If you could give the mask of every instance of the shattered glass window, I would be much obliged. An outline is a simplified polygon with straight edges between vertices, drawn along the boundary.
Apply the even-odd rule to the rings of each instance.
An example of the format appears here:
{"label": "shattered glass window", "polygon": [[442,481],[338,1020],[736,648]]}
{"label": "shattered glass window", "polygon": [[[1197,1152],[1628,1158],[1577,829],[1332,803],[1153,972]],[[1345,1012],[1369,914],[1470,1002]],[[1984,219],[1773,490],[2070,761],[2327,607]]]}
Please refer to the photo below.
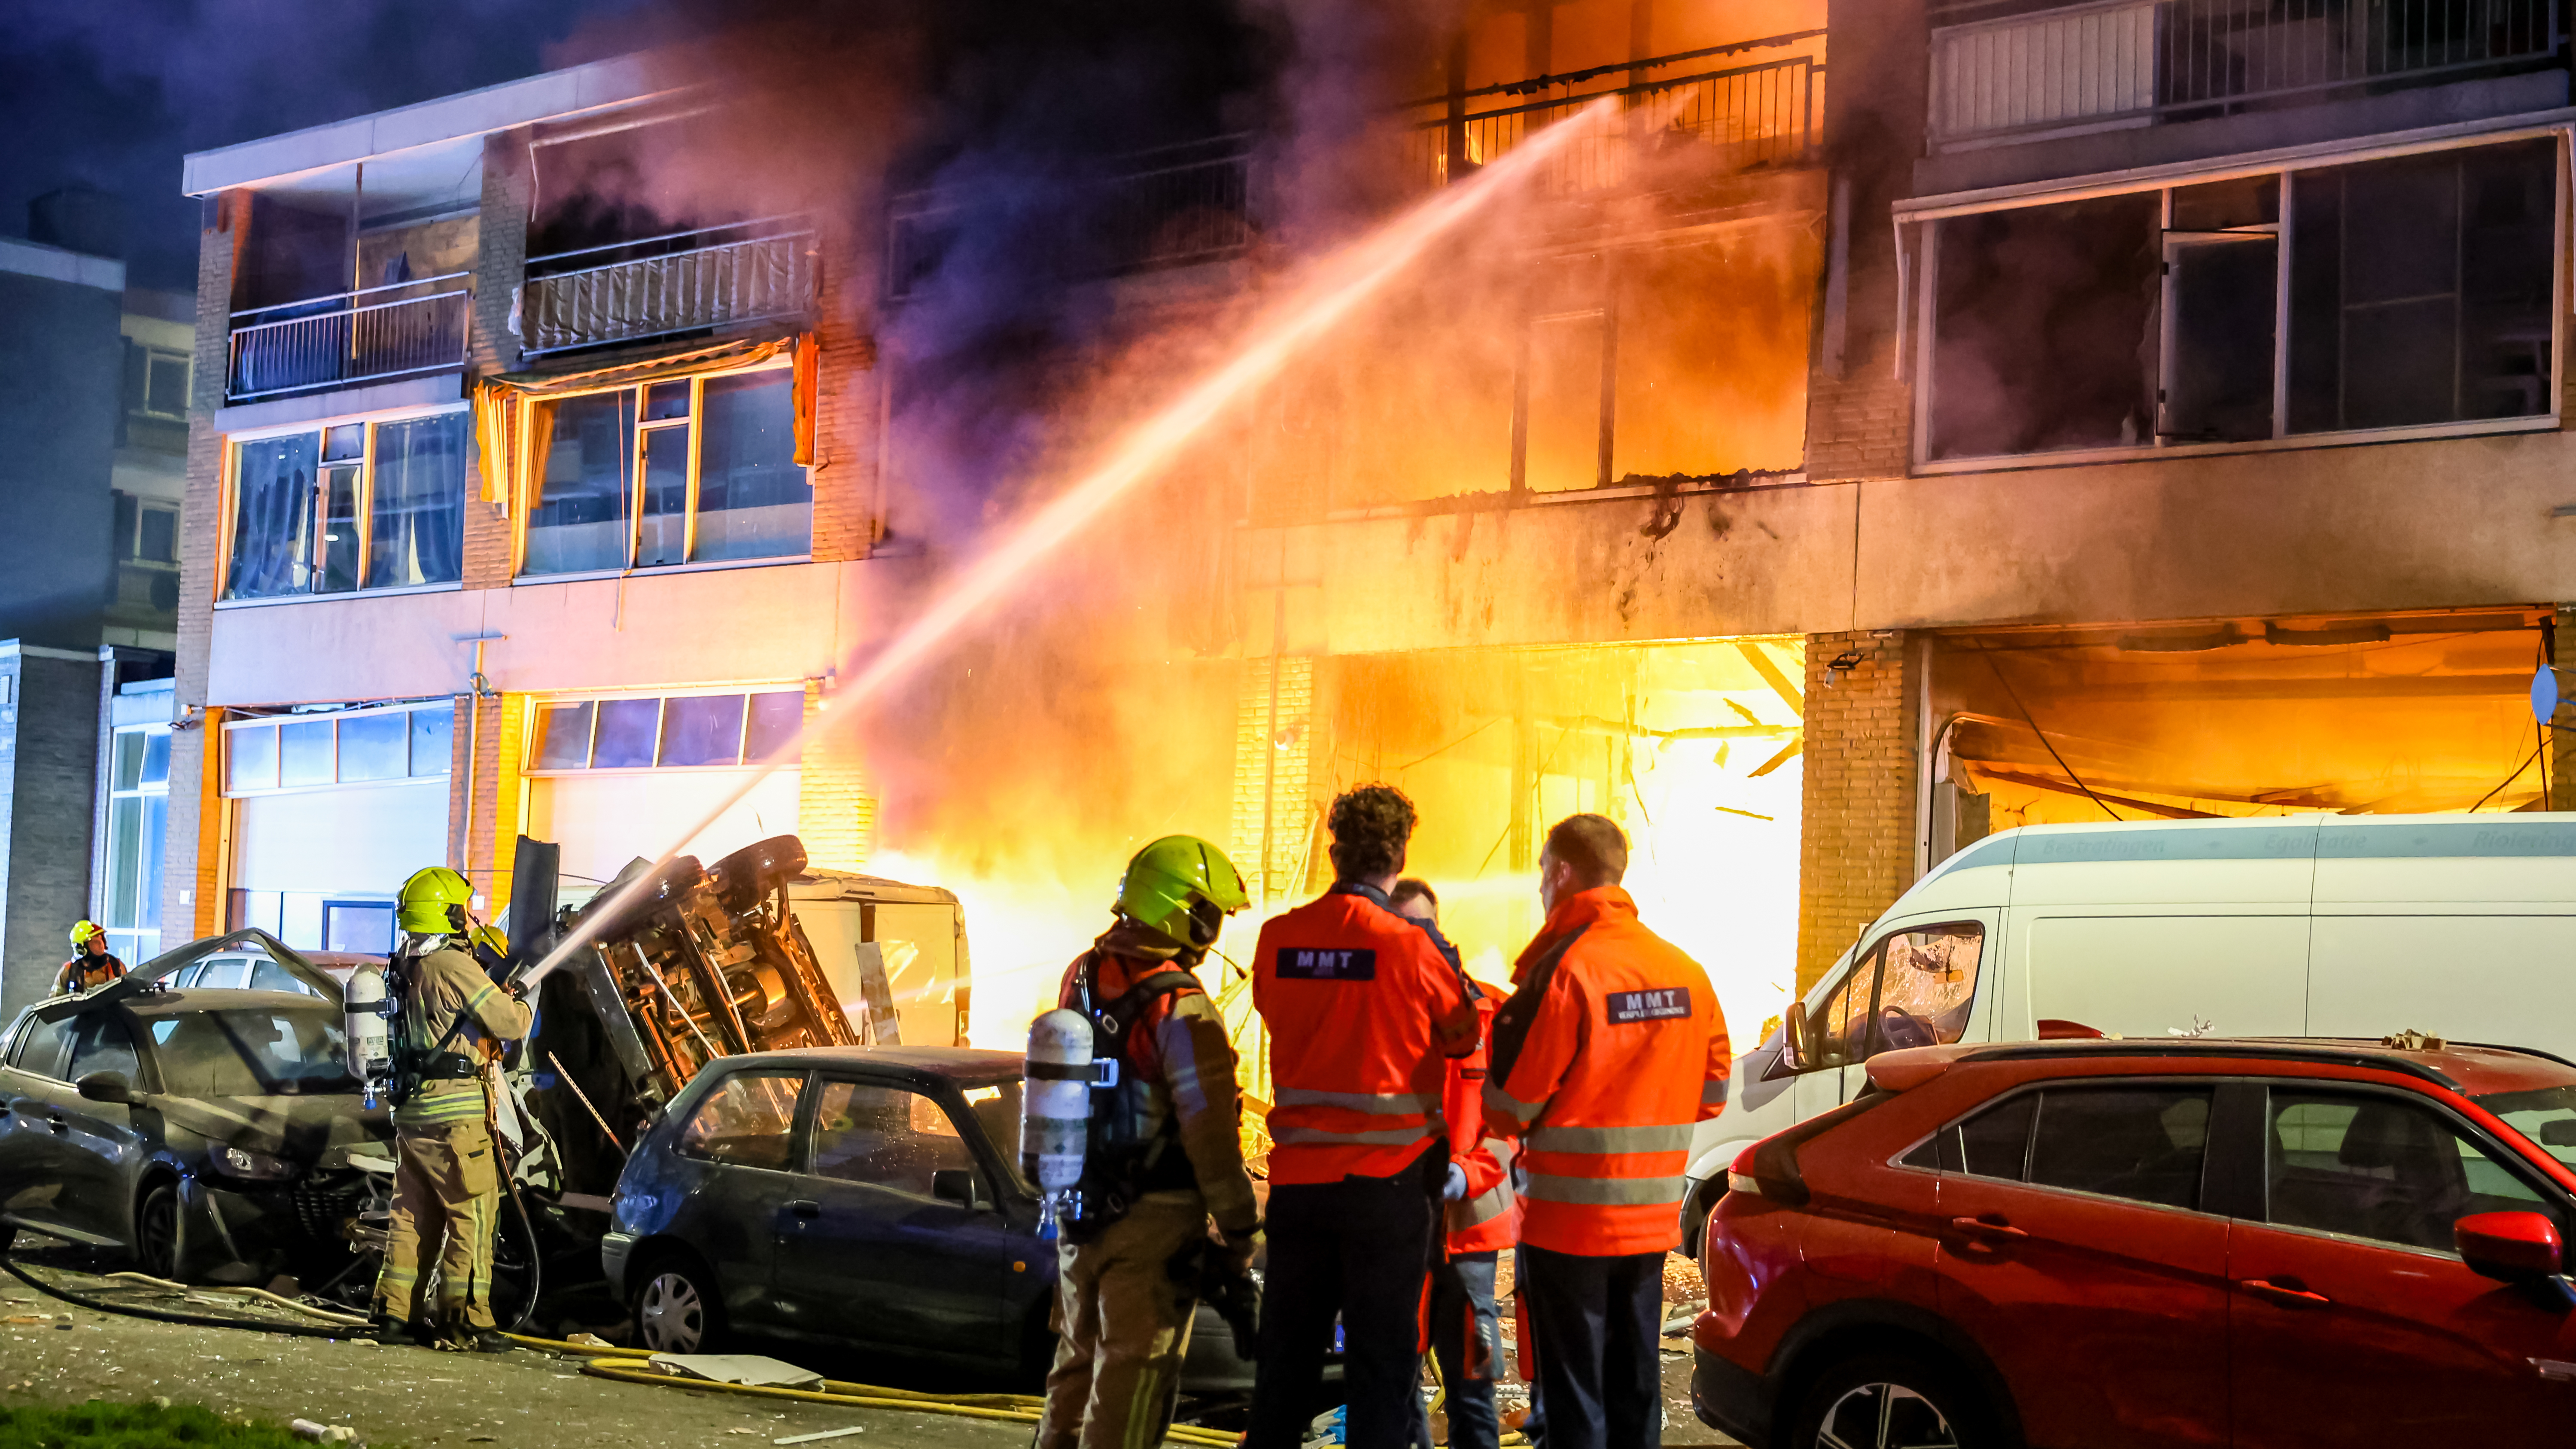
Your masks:
{"label": "shattered glass window", "polygon": [[776,1170],[787,1168],[792,1127],[804,1078],[803,1073],[739,1072],[726,1077],[699,1105],[682,1131],[677,1150],[683,1155],[718,1162]]}
{"label": "shattered glass window", "polygon": [[241,444],[237,450],[234,477],[235,502],[232,551],[225,596],[230,599],[282,598],[308,591],[318,469],[318,435],[308,433]]}
{"label": "shattered glass window", "polygon": [[945,1170],[970,1170],[977,1166],[974,1155],[938,1101],[920,1093],[848,1082],[824,1082],[815,1117],[809,1171],[818,1176],[885,1187],[927,1198],[933,1196],[933,1173]]}

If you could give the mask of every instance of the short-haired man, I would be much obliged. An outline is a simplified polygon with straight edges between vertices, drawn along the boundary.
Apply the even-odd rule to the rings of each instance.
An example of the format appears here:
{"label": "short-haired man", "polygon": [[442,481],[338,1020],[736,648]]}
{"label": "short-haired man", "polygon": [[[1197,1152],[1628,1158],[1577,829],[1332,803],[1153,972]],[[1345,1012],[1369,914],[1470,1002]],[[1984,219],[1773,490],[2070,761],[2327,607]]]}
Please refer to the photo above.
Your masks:
{"label": "short-haired man", "polygon": [[1575,815],[1552,827],[1541,855],[1539,892],[1548,920],[1518,961],[1515,993],[1497,1014],[1491,1070],[1485,1089],[1488,1130],[1517,1134],[1522,1140],[1522,1269],[1515,1291],[1530,1307],[1550,1449],[1650,1449],[1661,1441],[1660,1335],[1663,1256],[1679,1243],[1679,1210],[1693,1125],[1721,1109],[1731,1068],[1729,1037],[1703,969],[1643,926],[1623,888],[1628,842],[1615,823],[1599,815]]}
{"label": "short-haired man", "polygon": [[1348,1443],[1356,1449],[1397,1449],[1409,1439],[1419,1363],[1417,1318],[1427,1265],[1437,1253],[1436,1208],[1450,1173],[1440,1108],[1451,1056],[1464,1055],[1478,1043],[1478,1018],[1462,976],[1419,923],[1388,909],[1388,892],[1401,875],[1416,816],[1410,801],[1389,785],[1367,785],[1336,798],[1327,815],[1337,882],[1326,895],[1264,924],[1253,974],[1255,1004],[1271,1032],[1269,1259],[1247,1449],[1297,1449],[1321,1397],[1321,1371],[1337,1315],[1343,1327]]}

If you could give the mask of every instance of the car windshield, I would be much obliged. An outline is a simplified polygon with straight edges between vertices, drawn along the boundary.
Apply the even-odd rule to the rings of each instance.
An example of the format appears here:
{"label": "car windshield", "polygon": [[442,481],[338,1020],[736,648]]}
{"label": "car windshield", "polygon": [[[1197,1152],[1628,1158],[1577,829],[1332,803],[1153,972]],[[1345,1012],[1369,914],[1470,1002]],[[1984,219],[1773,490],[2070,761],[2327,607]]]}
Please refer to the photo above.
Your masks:
{"label": "car windshield", "polygon": [[[1015,1079],[1004,1083],[969,1086],[963,1090],[965,1100],[999,1156],[1008,1164],[1015,1179],[1019,1178],[1018,1165],[1020,1126],[1022,1111],[1022,1081]],[[1030,1187],[1022,1179],[1023,1188]]]}
{"label": "car windshield", "polygon": [[243,1008],[182,1013],[150,1021],[148,1028],[165,1090],[174,1095],[195,1097],[353,1093],[358,1086],[346,1071],[342,1024],[336,1012],[290,1008]]}
{"label": "car windshield", "polygon": [[2472,1099],[2568,1167],[2576,1168],[2576,1086],[2556,1087],[2476,1096]]}

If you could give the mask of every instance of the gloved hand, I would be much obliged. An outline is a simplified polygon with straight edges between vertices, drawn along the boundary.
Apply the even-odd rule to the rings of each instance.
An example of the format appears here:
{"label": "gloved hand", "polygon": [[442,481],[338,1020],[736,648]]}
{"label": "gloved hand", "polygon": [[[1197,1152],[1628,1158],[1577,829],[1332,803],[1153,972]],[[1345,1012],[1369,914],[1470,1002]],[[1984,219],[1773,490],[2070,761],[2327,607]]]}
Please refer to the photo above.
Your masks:
{"label": "gloved hand", "polygon": [[1461,1201],[1466,1197],[1468,1189],[1468,1179],[1462,1167],[1454,1162],[1447,1166],[1447,1175],[1442,1192],[1443,1201],[1452,1203]]}

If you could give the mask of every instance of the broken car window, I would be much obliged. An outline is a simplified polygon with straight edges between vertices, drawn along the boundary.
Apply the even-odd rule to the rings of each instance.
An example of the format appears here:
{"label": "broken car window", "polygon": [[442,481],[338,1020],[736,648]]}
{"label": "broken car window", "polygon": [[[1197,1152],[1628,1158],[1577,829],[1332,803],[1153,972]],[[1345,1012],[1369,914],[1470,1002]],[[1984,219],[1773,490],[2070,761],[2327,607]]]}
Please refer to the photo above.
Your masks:
{"label": "broken car window", "polygon": [[680,1154],[715,1162],[784,1171],[788,1164],[791,1131],[804,1078],[803,1074],[743,1072],[727,1076],[693,1112],[677,1143]]}
{"label": "broken car window", "polygon": [[840,1081],[823,1083],[814,1121],[810,1170],[818,1176],[885,1187],[931,1198],[934,1171],[975,1168],[975,1157],[940,1104],[925,1094]]}

